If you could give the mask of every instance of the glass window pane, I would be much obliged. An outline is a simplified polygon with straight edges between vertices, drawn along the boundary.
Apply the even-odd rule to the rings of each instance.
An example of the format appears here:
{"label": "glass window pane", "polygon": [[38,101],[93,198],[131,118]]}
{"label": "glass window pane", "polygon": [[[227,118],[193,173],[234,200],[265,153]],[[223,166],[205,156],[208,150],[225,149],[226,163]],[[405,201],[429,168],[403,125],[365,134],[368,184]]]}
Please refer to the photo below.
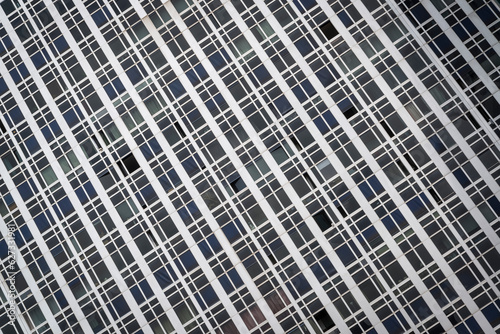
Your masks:
{"label": "glass window pane", "polygon": [[283,148],[280,146],[271,152],[272,155],[278,164],[280,164],[287,160],[288,158],[288,156]]}
{"label": "glass window pane", "polygon": [[76,156],[73,151],[68,151],[66,155],[73,168],[74,168],[80,165],[78,158]]}
{"label": "glass window pane", "polygon": [[41,171],[43,177],[47,185],[49,185],[56,181],[57,181],[57,177],[53,170],[51,166],[47,166],[44,170]]}
{"label": "glass window pane", "polygon": [[411,102],[404,106],[413,119],[415,121],[419,120],[422,116],[422,115],[416,106]]}

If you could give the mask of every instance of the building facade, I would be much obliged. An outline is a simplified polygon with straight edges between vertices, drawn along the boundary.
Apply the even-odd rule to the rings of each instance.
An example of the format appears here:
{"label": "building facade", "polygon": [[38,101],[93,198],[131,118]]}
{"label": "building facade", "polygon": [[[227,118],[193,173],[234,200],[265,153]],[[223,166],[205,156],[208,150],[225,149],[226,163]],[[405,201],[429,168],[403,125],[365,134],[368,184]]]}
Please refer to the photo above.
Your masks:
{"label": "building facade", "polygon": [[86,0],[2,0],[0,8],[0,333],[296,333],[492,333],[500,331],[500,140],[500,6],[497,0]]}

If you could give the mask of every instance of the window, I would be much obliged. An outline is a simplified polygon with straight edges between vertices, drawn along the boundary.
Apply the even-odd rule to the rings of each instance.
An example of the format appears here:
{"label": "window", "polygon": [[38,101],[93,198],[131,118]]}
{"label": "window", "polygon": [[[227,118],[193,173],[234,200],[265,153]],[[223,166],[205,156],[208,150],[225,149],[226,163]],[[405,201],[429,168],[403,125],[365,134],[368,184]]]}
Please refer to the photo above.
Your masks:
{"label": "window", "polygon": [[314,219],[322,231],[325,231],[333,225],[333,223],[324,210],[322,210],[313,216]]}
{"label": "window", "polygon": [[317,167],[323,176],[327,180],[336,175],[336,172],[334,168],[328,158],[326,158],[317,165]]}
{"label": "window", "polygon": [[246,187],[244,186],[246,186],[244,182],[241,178],[242,177],[239,177],[237,178],[231,182],[230,181],[230,185],[234,192],[236,193],[240,191]]}
{"label": "window", "polygon": [[7,152],[2,158],[7,170],[10,170],[17,166],[22,160],[21,159],[16,149],[13,149],[12,152],[14,153]]}
{"label": "window", "polygon": [[41,171],[41,173],[45,182],[47,185],[51,185],[53,182],[57,181],[57,177],[53,170],[51,166],[47,166],[46,168]]}
{"label": "window", "polygon": [[6,133],[7,131],[2,121],[0,119],[0,133]]}
{"label": "window", "polygon": [[320,27],[321,30],[327,39],[331,39],[338,35],[338,32],[331,22],[332,21],[328,21],[323,24]]}
{"label": "window", "polygon": [[325,309],[322,310],[313,316],[324,333],[335,326],[335,324]]}
{"label": "window", "polygon": [[279,146],[278,147],[274,149],[271,153],[274,158],[278,164],[280,164],[287,160],[289,156],[283,148],[284,147]]}
{"label": "window", "polygon": [[126,174],[132,173],[140,167],[137,161],[132,153],[122,159],[120,163],[119,161],[118,164],[123,173],[123,174],[128,175]]}

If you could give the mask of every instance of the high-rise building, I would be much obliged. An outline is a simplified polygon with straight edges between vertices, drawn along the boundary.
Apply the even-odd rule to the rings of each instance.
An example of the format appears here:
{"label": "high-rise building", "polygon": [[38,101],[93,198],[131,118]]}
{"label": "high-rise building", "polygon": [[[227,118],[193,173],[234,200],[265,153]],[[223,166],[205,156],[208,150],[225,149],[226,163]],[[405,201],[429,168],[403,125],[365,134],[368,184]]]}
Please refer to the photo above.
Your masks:
{"label": "high-rise building", "polygon": [[0,333],[213,333],[226,334],[249,333],[491,333],[500,332],[500,42],[500,8],[498,0],[162,0],[2,0],[0,8]]}

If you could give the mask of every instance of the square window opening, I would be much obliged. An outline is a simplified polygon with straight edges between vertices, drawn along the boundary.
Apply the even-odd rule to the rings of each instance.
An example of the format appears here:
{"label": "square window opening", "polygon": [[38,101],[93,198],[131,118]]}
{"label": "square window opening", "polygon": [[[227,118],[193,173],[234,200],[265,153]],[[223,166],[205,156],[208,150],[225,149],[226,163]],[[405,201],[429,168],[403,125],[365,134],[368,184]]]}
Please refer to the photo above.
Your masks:
{"label": "square window opening", "polygon": [[[132,153],[128,155],[121,160],[122,166],[119,167],[121,168],[125,175],[132,173],[138,169],[140,167],[139,164],[133,154]],[[123,167],[124,165],[125,169],[124,171]],[[126,173],[125,171],[126,169]]]}
{"label": "square window opening", "polygon": [[333,223],[332,221],[324,210],[321,210],[321,211],[314,215],[313,214],[313,218],[316,222],[322,231],[325,231],[333,225]]}
{"label": "square window opening", "polygon": [[331,22],[332,21],[328,21],[323,24],[320,27],[321,30],[327,39],[331,39],[335,37],[339,34],[338,32]]}
{"label": "square window opening", "polygon": [[332,319],[328,313],[325,309],[321,310],[321,311],[314,315],[314,317],[323,332],[327,331],[335,326],[335,324]]}
{"label": "square window opening", "polygon": [[350,108],[343,112],[345,117],[348,119],[349,119],[358,113],[357,109],[354,106]]}
{"label": "square window opening", "polygon": [[232,189],[235,193],[237,193],[243,189],[244,189],[246,185],[245,184],[241,177],[238,177],[238,178],[231,182],[230,181],[230,185]]}

